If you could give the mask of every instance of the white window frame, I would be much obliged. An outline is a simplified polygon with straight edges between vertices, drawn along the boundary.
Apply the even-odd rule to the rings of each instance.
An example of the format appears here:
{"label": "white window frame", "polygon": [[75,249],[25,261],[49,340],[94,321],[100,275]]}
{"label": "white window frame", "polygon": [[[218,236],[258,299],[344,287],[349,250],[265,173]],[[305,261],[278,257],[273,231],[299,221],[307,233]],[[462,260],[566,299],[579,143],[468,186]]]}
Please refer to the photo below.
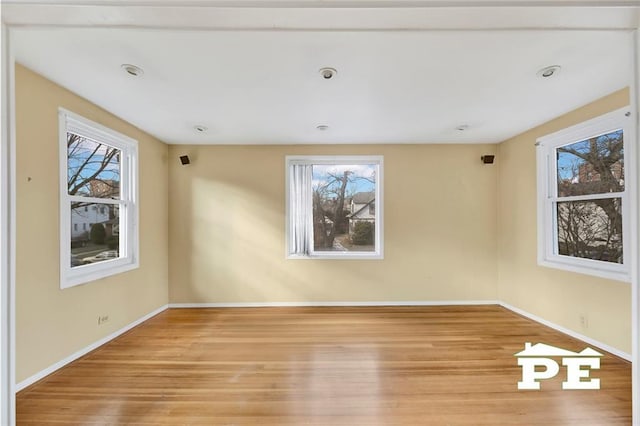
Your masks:
{"label": "white window frame", "polygon": [[[538,265],[626,282],[631,282],[632,251],[631,218],[634,210],[636,177],[634,131],[629,107],[622,108],[537,139],[537,203]],[[623,264],[562,255],[558,254],[556,207],[557,201],[579,201],[606,198],[600,194],[566,197],[557,197],[557,170],[556,151],[558,147],[582,141],[600,135],[623,129],[624,145],[624,192],[612,193],[607,197],[620,198],[622,215]]]}
{"label": "white window frame", "polygon": [[[134,269],[139,267],[138,202],[138,144],[136,140],[82,117],[63,108],[59,108],[59,132],[60,204],[60,288],[64,289]],[[85,201],[93,203],[119,205],[120,229],[119,258],[75,267],[70,267],[71,255],[70,247],[71,235],[71,214],[70,203],[79,196],[69,196],[67,186],[67,131],[72,131],[88,139],[117,148],[121,151],[120,199],[116,200],[88,197],[80,197]]]}
{"label": "white window frame", "polygon": [[[286,182],[286,258],[291,259],[340,259],[344,260],[363,259],[384,259],[383,196],[383,156],[342,155],[336,156],[326,156],[312,155],[310,156],[286,156],[286,166],[285,170]],[[308,245],[310,249],[308,254],[293,253],[292,248],[292,224],[290,219],[291,203],[293,199],[290,193],[290,183],[293,164],[315,165],[326,164],[345,164],[349,165],[366,164],[377,164],[375,196],[376,201],[375,240],[375,250],[371,252],[356,252],[314,251],[313,225],[311,226]],[[308,222],[313,222],[311,217]]]}

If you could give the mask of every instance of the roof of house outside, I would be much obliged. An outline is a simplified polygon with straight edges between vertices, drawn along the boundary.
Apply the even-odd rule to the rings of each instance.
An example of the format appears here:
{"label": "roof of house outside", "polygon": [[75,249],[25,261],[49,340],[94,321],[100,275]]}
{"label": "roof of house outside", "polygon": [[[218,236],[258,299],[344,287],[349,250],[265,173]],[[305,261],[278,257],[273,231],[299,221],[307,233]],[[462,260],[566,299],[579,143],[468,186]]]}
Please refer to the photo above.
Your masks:
{"label": "roof of house outside", "polygon": [[375,198],[375,192],[371,191],[373,192],[359,192],[353,195],[352,200],[355,204],[366,204],[374,200]]}
{"label": "roof of house outside", "polygon": [[[375,201],[375,198],[372,198],[371,200],[365,203],[359,208],[355,212],[351,213],[346,216],[348,218],[353,218],[355,217],[372,203]],[[355,204],[359,204],[361,203],[357,203]]]}

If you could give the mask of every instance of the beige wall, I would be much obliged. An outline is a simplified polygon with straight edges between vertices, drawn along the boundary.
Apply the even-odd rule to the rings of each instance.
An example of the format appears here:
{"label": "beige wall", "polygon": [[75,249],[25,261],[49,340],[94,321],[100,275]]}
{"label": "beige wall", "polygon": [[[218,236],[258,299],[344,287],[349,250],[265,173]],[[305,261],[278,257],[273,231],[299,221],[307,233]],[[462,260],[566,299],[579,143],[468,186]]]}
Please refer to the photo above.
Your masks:
{"label": "beige wall", "polygon": [[[499,173],[498,182],[498,208],[499,250],[498,261],[499,273],[498,298],[505,302],[555,323],[610,345],[627,353],[631,353],[631,284],[609,280],[537,266],[536,175],[536,154],[534,144],[537,138],[627,105],[629,101],[628,90],[622,90],[502,143],[498,148],[497,164]],[[588,328],[580,327],[580,314],[587,314]]]}
{"label": "beige wall", "polygon": [[[167,259],[168,246],[167,181],[167,146],[85,100],[21,66],[16,65],[17,173],[16,334],[16,378],[19,382],[128,324],[167,303],[168,274]],[[136,139],[139,143],[140,235],[140,269],[64,290],[59,288],[59,240],[58,107],[62,107]],[[109,323],[97,326],[98,315],[109,315]]]}
{"label": "beige wall", "polygon": [[[495,153],[495,145],[353,145],[343,146],[170,146],[170,160],[170,302],[394,301],[495,300],[497,279],[496,250],[496,165],[481,165],[480,155]],[[341,155],[384,155],[384,260],[285,260],[285,155]],[[185,153],[190,155],[193,164],[181,167],[177,157]]]}

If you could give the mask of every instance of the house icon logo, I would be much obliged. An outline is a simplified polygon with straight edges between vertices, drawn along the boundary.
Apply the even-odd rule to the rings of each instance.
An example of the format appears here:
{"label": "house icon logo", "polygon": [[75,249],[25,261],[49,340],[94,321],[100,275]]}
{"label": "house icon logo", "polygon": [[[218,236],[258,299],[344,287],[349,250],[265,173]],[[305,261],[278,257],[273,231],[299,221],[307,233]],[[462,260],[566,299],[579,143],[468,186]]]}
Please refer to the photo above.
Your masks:
{"label": "house icon logo", "polygon": [[[542,343],[532,344],[527,342],[523,351],[514,354],[518,359],[518,365],[522,367],[522,379],[517,385],[519,390],[540,390],[540,381],[554,377],[560,372],[560,367],[557,361],[551,358],[562,358],[562,365],[566,367],[567,375],[566,381],[562,382],[562,389],[600,389],[600,378],[590,378],[590,369],[599,369],[602,354],[588,347],[580,352],[574,352]],[[536,367],[544,367],[544,370],[536,371]]]}

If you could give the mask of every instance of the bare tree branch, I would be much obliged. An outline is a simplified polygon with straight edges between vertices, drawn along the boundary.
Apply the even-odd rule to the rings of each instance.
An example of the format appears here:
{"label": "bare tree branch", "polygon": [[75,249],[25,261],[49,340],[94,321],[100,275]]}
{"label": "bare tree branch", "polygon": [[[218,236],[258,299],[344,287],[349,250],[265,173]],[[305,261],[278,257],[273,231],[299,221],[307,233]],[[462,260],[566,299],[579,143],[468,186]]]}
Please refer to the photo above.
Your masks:
{"label": "bare tree branch", "polygon": [[[68,194],[75,195],[88,184],[93,181],[100,181],[112,187],[116,187],[102,179],[96,179],[111,163],[114,157],[119,153],[119,149],[98,143],[89,155],[84,160],[79,153],[80,147],[85,139],[72,133],[67,133],[68,161],[75,159],[80,163],[78,167],[73,169],[73,174],[68,177]],[[90,170],[89,167],[96,167],[90,175],[84,177],[83,172]],[[104,155],[98,156],[97,154],[103,149]]]}

